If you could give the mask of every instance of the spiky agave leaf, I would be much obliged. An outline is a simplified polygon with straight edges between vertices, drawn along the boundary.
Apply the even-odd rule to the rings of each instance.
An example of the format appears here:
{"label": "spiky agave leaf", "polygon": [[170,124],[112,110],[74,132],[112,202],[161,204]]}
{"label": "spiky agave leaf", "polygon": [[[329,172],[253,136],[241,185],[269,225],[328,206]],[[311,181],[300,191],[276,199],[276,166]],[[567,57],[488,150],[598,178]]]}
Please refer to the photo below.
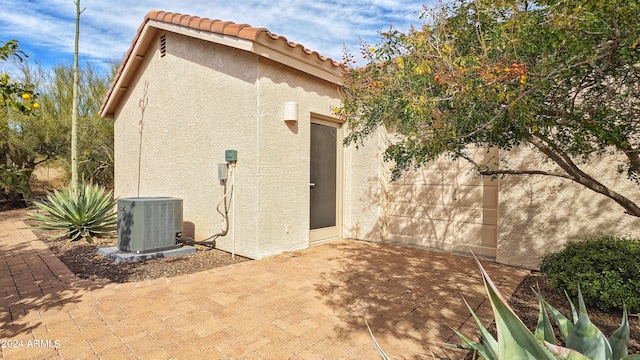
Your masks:
{"label": "spiky agave leaf", "polygon": [[[543,299],[544,307],[550,312],[552,317],[554,318],[562,336],[564,341],[565,340],[574,324],[567,318],[558,310],[550,304]],[[540,294],[534,290],[534,293],[540,298],[542,298],[541,294]]]}
{"label": "spiky agave leaf", "polygon": [[546,307],[554,318],[562,336],[565,341],[569,333],[573,327],[573,323],[561,313],[554,307],[545,301],[544,303]]}
{"label": "spiky agave leaf", "polygon": [[497,358],[498,354],[498,344],[496,339],[492,335],[484,326],[480,320],[470,306],[467,301],[463,298],[464,302],[477,325],[480,331],[482,337],[484,341],[484,345],[486,346],[488,355],[487,359],[490,358]]}
{"label": "spiky agave leaf", "polygon": [[466,346],[455,344],[443,344],[450,347],[461,348],[468,350],[475,350],[485,359],[491,360],[494,359],[498,359],[498,345],[496,340],[482,323],[466,300],[463,297],[464,302],[475,321],[479,329],[484,342],[484,344],[477,343],[471,340],[455,329],[451,328],[452,331],[466,343]]}
{"label": "spiky agave leaf", "polygon": [[117,202],[112,196],[111,192],[106,192],[100,186],[91,184],[83,184],[78,197],[74,199],[70,190],[66,188],[49,193],[46,200],[35,202],[36,207],[45,212],[34,214],[29,218],[42,222],[37,228],[52,230],[62,230],[66,232],[61,236],[68,236],[71,242],[83,238],[92,243],[94,235],[101,235],[110,233],[116,229],[117,219],[113,210]]}
{"label": "spiky agave leaf", "polygon": [[538,320],[535,331],[535,335],[536,339],[541,342],[545,341],[551,344],[556,344],[556,340],[554,332],[550,321],[544,304],[545,302],[540,293],[535,291],[533,292],[537,295],[539,304],[539,315]]}
{"label": "spiky agave leaf", "polygon": [[371,328],[369,326],[367,321],[365,319],[365,323],[371,336],[375,346],[381,358],[381,359],[386,360],[390,360],[390,358],[388,356],[380,346],[372,332]]}
{"label": "spiky agave leaf", "polygon": [[451,328],[453,332],[465,342],[465,345],[454,344],[450,344],[446,343],[443,345],[459,349],[469,350],[467,351],[475,350],[483,359],[490,360],[498,360],[497,356],[493,356],[485,345],[475,342],[468,338],[458,331],[452,328]]}
{"label": "spiky agave leaf", "polygon": [[70,192],[66,187],[61,190],[54,190],[54,192],[47,194],[47,199],[43,201],[36,201],[35,205],[46,214],[39,213],[31,215],[31,219],[43,222],[36,227],[47,230],[67,230],[62,236],[69,236],[72,240],[76,240],[79,235],[74,224],[78,223],[77,216],[78,210],[76,205],[72,200]]}
{"label": "spiky agave leaf", "polygon": [[574,324],[576,324],[579,318],[574,304],[566,290],[565,289],[564,293],[570,305],[572,315],[573,323]]}
{"label": "spiky agave leaf", "polygon": [[627,314],[626,306],[623,305],[623,315],[620,327],[610,336],[608,340],[612,350],[612,360],[618,360],[624,357],[628,354],[628,345],[630,338],[630,332]]}
{"label": "spiky agave leaf", "polygon": [[534,360],[549,359],[554,359],[553,355],[539,342],[510,307],[484,269],[477,257],[473,256],[481,270],[485,286],[493,309],[498,337],[498,359],[530,359]]}
{"label": "spiky agave leaf", "polygon": [[590,360],[590,359],[576,351],[568,348],[545,342],[544,344],[549,351],[553,354],[556,359],[569,360]]}
{"label": "spiky agave leaf", "polygon": [[569,333],[566,340],[566,347],[577,351],[591,359],[611,359],[612,351],[608,341],[599,329],[590,321],[580,289],[578,289],[579,309],[578,320],[574,325],[572,329]]}

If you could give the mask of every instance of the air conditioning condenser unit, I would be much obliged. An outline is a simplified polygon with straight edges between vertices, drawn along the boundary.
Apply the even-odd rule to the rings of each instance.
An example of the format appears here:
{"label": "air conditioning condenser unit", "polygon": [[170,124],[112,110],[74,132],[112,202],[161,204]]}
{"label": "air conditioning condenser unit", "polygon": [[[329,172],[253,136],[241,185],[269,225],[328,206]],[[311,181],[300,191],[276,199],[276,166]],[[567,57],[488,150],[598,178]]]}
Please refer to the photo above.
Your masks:
{"label": "air conditioning condenser unit", "polygon": [[182,234],[182,199],[169,197],[135,197],[119,199],[117,206],[118,210],[117,233],[117,247],[121,252],[136,253],[155,252],[179,247],[177,240]]}

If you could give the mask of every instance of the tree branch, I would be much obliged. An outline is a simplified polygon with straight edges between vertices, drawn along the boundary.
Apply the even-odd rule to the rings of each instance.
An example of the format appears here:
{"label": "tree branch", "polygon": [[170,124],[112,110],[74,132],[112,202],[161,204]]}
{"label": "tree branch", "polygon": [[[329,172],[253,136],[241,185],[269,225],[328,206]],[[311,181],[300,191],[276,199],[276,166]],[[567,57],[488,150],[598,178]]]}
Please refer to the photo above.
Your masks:
{"label": "tree branch", "polygon": [[640,171],[640,156],[638,153],[638,149],[635,149],[630,146],[632,145],[626,144],[619,144],[619,143],[615,145],[617,149],[623,152],[628,159],[633,169],[637,170],[635,171]]}
{"label": "tree branch", "polygon": [[613,200],[625,209],[627,214],[638,217],[640,217],[640,207],[632,201],[624,196],[612,190],[581,170],[576,164],[571,161],[570,157],[557,147],[550,142],[546,143],[541,139],[534,137],[530,141],[535,147],[557,164],[570,176],[567,178],[588,188],[593,191],[608,197]]}
{"label": "tree branch", "polygon": [[510,170],[506,169],[500,170],[492,170],[486,169],[488,170],[478,170],[478,174],[485,176],[513,175],[539,175],[550,176],[568,179],[574,181],[575,181],[573,177],[567,174],[556,173],[538,170]]}

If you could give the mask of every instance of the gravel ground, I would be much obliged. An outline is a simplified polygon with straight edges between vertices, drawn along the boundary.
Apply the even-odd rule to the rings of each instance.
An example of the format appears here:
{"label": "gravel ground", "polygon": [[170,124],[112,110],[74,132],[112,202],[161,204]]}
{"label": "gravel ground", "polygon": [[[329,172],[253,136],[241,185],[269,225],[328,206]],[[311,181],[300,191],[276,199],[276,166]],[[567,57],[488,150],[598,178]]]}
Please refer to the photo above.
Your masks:
{"label": "gravel ground", "polygon": [[84,240],[70,242],[65,239],[53,240],[47,240],[53,233],[45,231],[35,231],[36,235],[44,241],[58,258],[75,274],[79,277],[97,282],[114,282],[118,283],[131,282],[171,277],[188,274],[250,260],[250,259],[236,255],[234,260],[228,252],[197,245],[195,253],[164,258],[157,258],[117,263],[96,252],[97,247],[115,246],[116,242],[116,237],[94,239],[95,243],[89,243]]}

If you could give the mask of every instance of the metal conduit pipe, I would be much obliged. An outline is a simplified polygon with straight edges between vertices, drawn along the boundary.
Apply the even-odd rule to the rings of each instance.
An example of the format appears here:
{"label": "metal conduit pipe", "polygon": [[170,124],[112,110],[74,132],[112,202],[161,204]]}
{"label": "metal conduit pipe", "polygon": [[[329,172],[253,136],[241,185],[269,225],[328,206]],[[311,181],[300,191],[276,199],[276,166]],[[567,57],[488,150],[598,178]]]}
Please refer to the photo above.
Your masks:
{"label": "metal conduit pipe", "polygon": [[[233,203],[234,195],[234,168],[235,162],[232,165],[232,183],[227,191],[227,181],[223,179],[224,187],[224,195],[217,205],[216,209],[219,214],[223,216],[223,221],[225,224],[225,228],[220,232],[210,236],[202,240],[196,241],[193,239],[186,237],[181,237],[176,240],[179,242],[186,245],[200,245],[208,247],[210,249],[214,249],[216,244],[215,240],[219,237],[227,235],[229,228],[229,206]],[[235,237],[234,239],[232,257],[235,258]],[[231,200],[228,204],[227,197],[231,194]],[[224,204],[223,212],[220,209],[220,204]]]}

